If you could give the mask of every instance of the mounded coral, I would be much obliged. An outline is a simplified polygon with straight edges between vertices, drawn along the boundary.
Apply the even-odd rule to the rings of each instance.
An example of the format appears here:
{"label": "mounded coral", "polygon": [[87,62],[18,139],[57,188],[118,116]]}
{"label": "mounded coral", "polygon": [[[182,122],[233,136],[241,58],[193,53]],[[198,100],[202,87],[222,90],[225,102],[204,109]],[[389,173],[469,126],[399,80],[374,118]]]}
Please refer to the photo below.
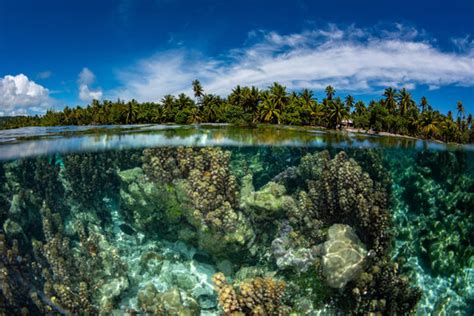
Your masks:
{"label": "mounded coral", "polygon": [[298,194],[299,208],[289,214],[292,227],[299,228],[306,236],[312,236],[317,243],[323,237],[320,233],[322,227],[338,223],[346,224],[354,228],[366,246],[382,255],[390,249],[391,237],[391,218],[388,208],[388,196],[382,185],[377,185],[355,160],[349,158],[345,152],[340,152],[332,160],[328,151],[324,151],[313,154],[309,154],[303,157],[299,166],[295,169],[291,169],[291,173],[299,177],[306,184]]}
{"label": "mounded coral", "polygon": [[238,289],[233,285],[228,283],[223,273],[216,273],[213,278],[215,289],[219,297],[219,304],[225,315],[289,315],[289,311],[288,307],[282,304],[282,300],[285,289],[285,283],[269,277],[263,278],[256,278],[240,282]]}
{"label": "mounded coral", "polygon": [[339,224],[333,224],[328,231],[328,240],[321,245],[322,261],[322,271],[328,285],[334,288],[342,288],[350,281],[358,277],[363,270],[365,265],[365,261],[367,254],[365,247],[354,232],[350,226]]}
{"label": "mounded coral", "polygon": [[81,222],[76,223],[76,227],[79,244],[64,235],[64,224],[59,213],[52,212],[45,202],[41,212],[44,241],[32,240],[32,246],[35,260],[33,266],[37,274],[43,277],[43,292],[53,303],[69,313],[76,314],[80,313],[93,314],[110,312],[114,301],[120,294],[110,295],[104,291],[107,285],[103,279],[110,280],[114,278],[119,278],[127,268],[120,259],[117,250],[110,246],[101,234],[93,231],[93,227],[87,227]]}
{"label": "mounded coral", "polygon": [[203,148],[199,149],[186,147],[171,148],[164,147],[144,150],[144,159],[143,169],[149,178],[154,180],[158,183],[172,184],[186,192],[187,196],[186,200],[191,202],[191,212],[183,212],[187,220],[197,231],[198,246],[216,255],[238,251],[245,247],[252,240],[254,233],[247,219],[238,209],[238,185],[236,180],[229,170],[230,152],[217,148]]}
{"label": "mounded coral", "polygon": [[134,226],[138,230],[152,233],[157,231],[157,225],[160,225],[159,232],[164,232],[174,229],[174,224],[178,223],[185,213],[191,213],[191,202],[186,200],[187,196],[185,191],[180,189],[181,187],[168,184],[160,184],[149,180],[143,172],[142,168],[136,167],[136,168],[125,170],[118,173],[121,183],[120,193],[121,201],[120,209],[126,220]]}
{"label": "mounded coral", "polygon": [[263,222],[278,218],[285,214],[288,210],[296,207],[296,204],[292,197],[287,194],[285,186],[272,181],[263,186],[260,190],[256,191],[253,185],[253,178],[251,173],[243,177],[240,201],[240,208],[244,210],[246,214],[256,222]]}
{"label": "mounded coral", "polygon": [[[385,257],[369,265],[370,267],[364,272],[354,281],[354,285],[346,288],[340,299],[340,305],[345,305],[347,310],[356,315],[407,315],[414,314],[418,303],[422,295],[420,289],[412,286],[408,277],[402,275],[399,266],[396,262],[391,262],[390,258]],[[353,300],[348,300],[349,296]]]}
{"label": "mounded coral", "polygon": [[187,316],[198,315],[200,312],[200,308],[197,302],[188,297],[183,295],[176,287],[168,290],[162,293],[159,293],[153,284],[151,282],[138,292],[137,299],[140,311],[150,315],[178,315]]}

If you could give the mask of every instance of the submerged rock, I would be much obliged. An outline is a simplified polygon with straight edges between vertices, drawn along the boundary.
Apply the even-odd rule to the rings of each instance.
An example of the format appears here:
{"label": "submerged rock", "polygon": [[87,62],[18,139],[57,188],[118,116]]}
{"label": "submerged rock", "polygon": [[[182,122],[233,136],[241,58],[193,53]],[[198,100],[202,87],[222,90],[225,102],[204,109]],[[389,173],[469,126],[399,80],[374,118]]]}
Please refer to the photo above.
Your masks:
{"label": "submerged rock", "polygon": [[342,288],[350,281],[358,277],[364,268],[364,263],[367,253],[365,246],[359,239],[350,226],[341,224],[333,224],[328,231],[328,240],[320,245],[323,255],[322,260],[323,274],[328,285],[334,288]]}

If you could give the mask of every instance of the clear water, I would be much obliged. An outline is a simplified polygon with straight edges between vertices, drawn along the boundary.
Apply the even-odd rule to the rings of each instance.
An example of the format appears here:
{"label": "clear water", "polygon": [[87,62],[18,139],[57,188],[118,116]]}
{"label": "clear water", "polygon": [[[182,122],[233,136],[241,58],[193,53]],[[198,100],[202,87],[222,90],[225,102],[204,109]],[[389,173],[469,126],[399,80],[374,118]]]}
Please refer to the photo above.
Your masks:
{"label": "clear water", "polygon": [[403,138],[370,136],[292,128],[241,129],[224,126],[145,126],[29,128],[0,132],[0,170],[1,272],[0,313],[120,315],[142,313],[154,315],[273,315],[395,314],[472,315],[474,310],[474,149],[468,146],[452,146]]}

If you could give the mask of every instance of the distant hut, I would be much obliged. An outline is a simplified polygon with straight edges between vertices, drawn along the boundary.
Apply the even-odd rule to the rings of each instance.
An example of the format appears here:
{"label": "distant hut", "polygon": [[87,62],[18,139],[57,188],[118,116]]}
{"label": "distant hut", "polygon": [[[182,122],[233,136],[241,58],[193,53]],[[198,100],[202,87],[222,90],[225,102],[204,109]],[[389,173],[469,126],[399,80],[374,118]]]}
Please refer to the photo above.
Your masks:
{"label": "distant hut", "polygon": [[354,120],[348,119],[344,119],[343,121],[342,119],[341,126],[342,127],[347,128],[352,127],[354,126],[353,121]]}

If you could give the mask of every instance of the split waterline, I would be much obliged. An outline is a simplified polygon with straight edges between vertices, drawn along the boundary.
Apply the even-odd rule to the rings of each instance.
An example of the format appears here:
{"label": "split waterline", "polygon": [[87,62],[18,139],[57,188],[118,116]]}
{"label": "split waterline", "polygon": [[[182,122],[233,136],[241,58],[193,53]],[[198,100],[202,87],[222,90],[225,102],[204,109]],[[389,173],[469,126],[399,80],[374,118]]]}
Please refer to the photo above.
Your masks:
{"label": "split waterline", "polygon": [[115,314],[220,315],[238,311],[246,315],[263,312],[269,315],[362,314],[368,313],[405,314],[413,310],[420,314],[473,315],[474,309],[474,147],[467,145],[452,145],[406,138],[369,135],[304,128],[264,126],[245,128],[223,125],[135,125],[130,126],[58,127],[35,127],[0,131],[0,267],[2,271],[2,308],[11,313],[47,314],[51,310],[67,314]]}

